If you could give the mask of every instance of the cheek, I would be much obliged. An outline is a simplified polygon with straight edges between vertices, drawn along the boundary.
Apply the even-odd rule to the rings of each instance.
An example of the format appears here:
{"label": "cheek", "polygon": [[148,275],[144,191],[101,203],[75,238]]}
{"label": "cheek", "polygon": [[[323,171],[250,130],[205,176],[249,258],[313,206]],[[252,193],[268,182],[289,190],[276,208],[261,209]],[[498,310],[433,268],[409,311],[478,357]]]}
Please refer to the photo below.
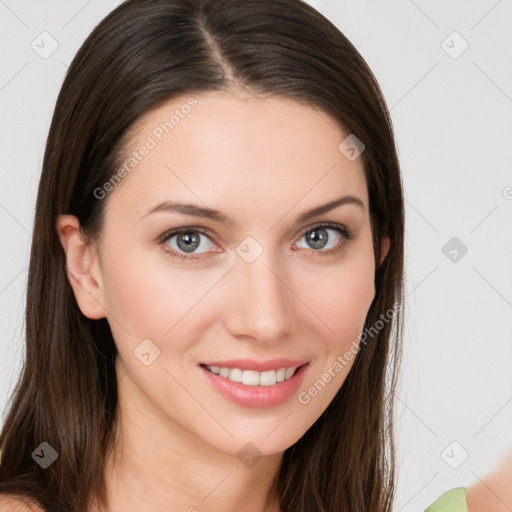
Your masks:
{"label": "cheek", "polygon": [[306,303],[315,315],[325,324],[327,331],[338,344],[346,342],[349,336],[351,342],[361,331],[369,309],[374,298],[374,268],[372,255],[365,253],[354,253],[354,257],[348,258],[335,268],[320,268],[303,284],[301,289],[303,297],[307,297]]}
{"label": "cheek", "polygon": [[[153,325],[155,329],[164,327],[155,322],[158,318],[161,324],[167,315],[169,322],[172,319],[174,291],[164,284],[158,272],[133,254],[116,262],[112,262],[107,268],[107,277],[104,281],[106,301],[109,313],[130,331],[137,331],[140,335],[145,326]],[[168,313],[162,317],[163,311]]]}
{"label": "cheek", "polygon": [[[111,259],[105,266],[104,281],[106,306],[108,311],[109,320],[115,339],[133,348],[145,338],[153,340],[163,350],[172,339],[173,350],[179,351],[180,339],[184,343],[193,338],[186,333],[193,332],[204,313],[204,308],[200,316],[194,314],[195,308],[203,304],[202,300],[219,279],[223,272],[195,272],[189,268],[171,268],[172,264],[165,261],[165,255],[157,258],[148,258],[148,254],[133,252],[119,260]],[[128,337],[130,341],[124,342]]]}
{"label": "cheek", "polygon": [[310,287],[308,298],[311,304],[315,304],[314,313],[320,320],[316,321],[322,334],[317,341],[317,362],[309,379],[305,382],[298,395],[298,402],[303,406],[307,406],[304,410],[305,417],[310,421],[315,421],[329,405],[345,381],[354,363],[360,343],[359,338],[363,329],[366,317],[374,297],[374,273],[372,260],[362,257],[358,265],[350,264],[340,265],[336,272],[331,272],[326,280],[317,276],[315,287]]}

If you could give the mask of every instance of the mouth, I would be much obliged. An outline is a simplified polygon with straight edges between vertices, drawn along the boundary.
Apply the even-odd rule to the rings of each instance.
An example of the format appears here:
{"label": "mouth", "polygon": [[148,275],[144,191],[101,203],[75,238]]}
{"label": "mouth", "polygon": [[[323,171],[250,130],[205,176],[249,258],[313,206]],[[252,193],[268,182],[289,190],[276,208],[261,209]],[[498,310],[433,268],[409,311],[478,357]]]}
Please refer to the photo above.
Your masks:
{"label": "mouth", "polygon": [[300,366],[284,367],[260,372],[255,370],[244,370],[241,368],[233,368],[207,365],[203,363],[201,366],[213,374],[229,380],[236,383],[241,383],[247,386],[273,386],[278,383],[286,381],[292,377]]}
{"label": "mouth", "polygon": [[[303,381],[304,375],[310,365],[309,362],[285,360],[269,363],[248,362],[239,360],[212,364],[202,363],[197,366],[209,385],[222,396],[237,405],[250,408],[269,408],[277,406],[289,400],[297,391]],[[259,366],[259,370],[253,369]]]}

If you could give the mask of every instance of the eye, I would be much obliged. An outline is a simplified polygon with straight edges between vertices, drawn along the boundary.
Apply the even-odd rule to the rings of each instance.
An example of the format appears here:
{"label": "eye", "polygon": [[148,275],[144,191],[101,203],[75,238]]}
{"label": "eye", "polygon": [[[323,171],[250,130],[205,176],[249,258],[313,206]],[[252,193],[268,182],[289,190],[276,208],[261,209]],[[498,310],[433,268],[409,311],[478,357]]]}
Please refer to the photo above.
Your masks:
{"label": "eye", "polygon": [[[188,259],[201,259],[203,254],[209,252],[223,252],[212,240],[205,229],[197,227],[182,227],[164,233],[157,241],[171,257],[181,260]],[[299,241],[294,244],[294,248],[309,248],[300,245],[300,240],[305,239],[310,248],[315,253],[322,255],[330,255],[336,253],[345,247],[348,242],[354,238],[354,234],[348,229],[341,225],[324,223],[309,228],[301,233]],[[334,232],[336,235],[329,234]]]}
{"label": "eye", "polygon": [[[173,257],[180,259],[195,259],[201,257],[193,255],[196,251],[200,254],[211,251],[216,247],[204,229],[193,227],[185,227],[176,229],[165,233],[158,241],[168,253]],[[202,251],[197,251],[197,249],[202,249]]]}
{"label": "eye", "polygon": [[[343,248],[348,241],[352,240],[354,236],[352,232],[343,226],[335,224],[319,224],[303,232],[299,241],[304,238],[309,247],[320,254],[332,254]],[[336,233],[334,236],[329,234],[330,231]],[[296,247],[304,247],[299,245],[295,244]]]}

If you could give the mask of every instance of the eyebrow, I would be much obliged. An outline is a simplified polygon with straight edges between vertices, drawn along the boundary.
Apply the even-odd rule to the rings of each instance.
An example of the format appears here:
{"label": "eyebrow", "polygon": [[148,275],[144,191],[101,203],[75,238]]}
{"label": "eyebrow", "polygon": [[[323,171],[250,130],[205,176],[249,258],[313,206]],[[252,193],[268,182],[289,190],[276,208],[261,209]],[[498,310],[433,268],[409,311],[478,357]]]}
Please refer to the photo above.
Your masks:
{"label": "eyebrow", "polygon": [[[176,212],[184,214],[208,219],[230,225],[234,225],[234,220],[230,218],[218,210],[202,207],[198,205],[190,203],[181,203],[169,201],[164,201],[147,210],[140,218],[140,220],[155,212],[165,211]],[[304,212],[296,219],[300,223],[327,212],[341,205],[355,205],[360,207],[364,210],[365,206],[363,201],[355,196],[347,195],[317,207],[315,207]]]}

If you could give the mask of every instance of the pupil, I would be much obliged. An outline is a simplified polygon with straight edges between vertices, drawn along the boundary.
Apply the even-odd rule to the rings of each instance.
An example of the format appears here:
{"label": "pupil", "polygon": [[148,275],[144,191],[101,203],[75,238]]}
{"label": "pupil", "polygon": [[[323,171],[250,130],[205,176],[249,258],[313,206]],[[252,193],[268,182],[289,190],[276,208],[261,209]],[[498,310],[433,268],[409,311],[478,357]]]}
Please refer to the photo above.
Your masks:
{"label": "pupil", "polygon": [[319,229],[321,230],[314,230],[310,232],[310,241],[313,243],[309,244],[314,248],[323,248],[327,239],[327,235],[325,230],[323,229]]}
{"label": "pupil", "polygon": [[191,252],[197,248],[199,244],[199,237],[190,233],[194,232],[188,232],[186,233],[182,233],[178,238],[178,246],[183,250],[187,252]]}

